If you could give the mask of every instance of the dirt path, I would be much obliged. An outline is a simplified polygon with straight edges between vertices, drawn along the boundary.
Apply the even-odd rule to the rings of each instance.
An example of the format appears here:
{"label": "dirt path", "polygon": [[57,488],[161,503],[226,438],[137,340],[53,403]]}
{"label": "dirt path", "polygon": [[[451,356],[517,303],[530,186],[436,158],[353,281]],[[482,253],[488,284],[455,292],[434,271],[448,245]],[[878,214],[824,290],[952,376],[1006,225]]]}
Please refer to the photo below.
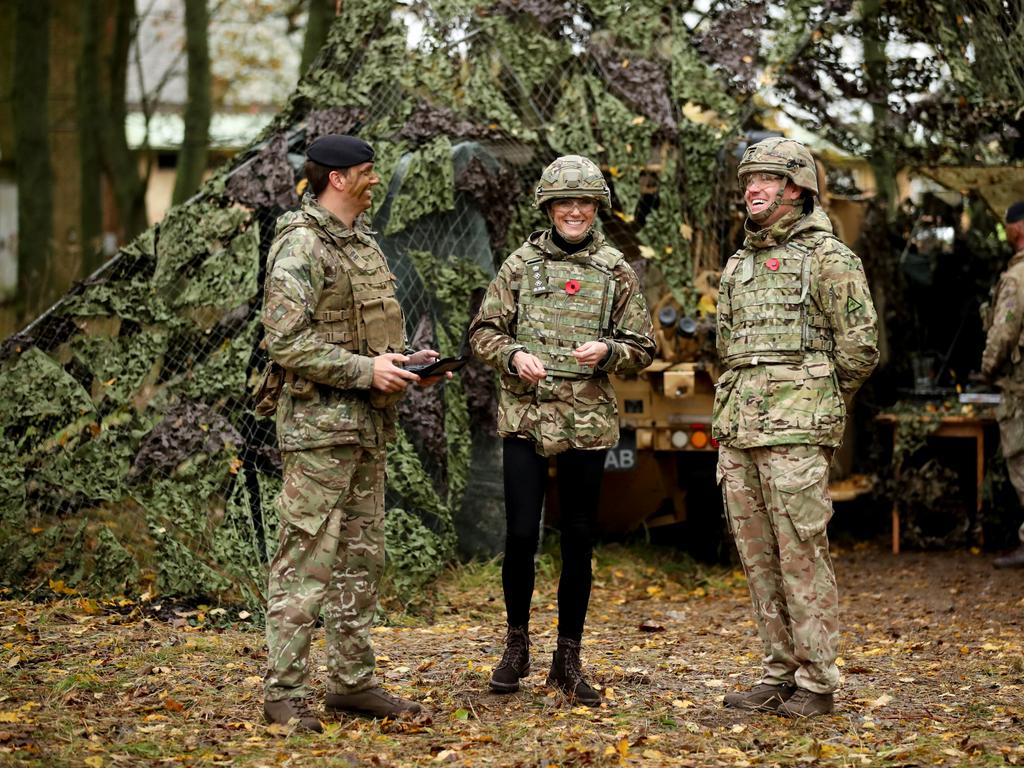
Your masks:
{"label": "dirt path", "polygon": [[[760,655],[741,574],[732,571],[699,569],[652,549],[601,548],[583,657],[593,679],[606,688],[607,703],[598,710],[570,707],[542,685],[554,643],[553,566],[542,558],[534,616],[534,671],[520,694],[500,697],[487,693],[486,680],[501,651],[500,573],[494,564],[461,567],[448,574],[439,586],[431,623],[415,618],[375,629],[380,671],[391,688],[427,703],[433,720],[410,724],[346,719],[329,723],[324,736],[304,736],[261,719],[262,635],[232,609],[146,619],[134,604],[101,603],[72,597],[49,603],[0,602],[0,765],[78,766],[191,765],[385,766],[716,765],[954,766],[1024,764],[1024,573],[994,571],[987,557],[956,553],[909,553],[896,557],[875,548],[835,553],[843,613],[843,683],[835,714],[803,723],[724,710],[719,702],[726,691],[754,680]],[[322,633],[313,663],[323,666]]]}

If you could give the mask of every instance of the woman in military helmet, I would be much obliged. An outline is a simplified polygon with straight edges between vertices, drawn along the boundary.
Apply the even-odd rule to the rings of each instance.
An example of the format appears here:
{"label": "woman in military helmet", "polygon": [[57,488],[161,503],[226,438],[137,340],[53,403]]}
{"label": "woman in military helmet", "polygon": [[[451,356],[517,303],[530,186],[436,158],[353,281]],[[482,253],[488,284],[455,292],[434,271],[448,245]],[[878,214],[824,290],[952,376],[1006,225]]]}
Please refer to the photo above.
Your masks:
{"label": "woman in military helmet", "polygon": [[587,158],[573,155],[558,158],[546,168],[535,191],[535,204],[548,215],[552,227],[535,233],[503,263],[469,329],[474,353],[498,370],[500,377],[498,430],[503,439],[503,461],[506,516],[506,540],[502,576],[508,626],[505,653],[490,680],[493,692],[515,692],[530,669],[528,624],[534,583],[534,565],[550,456],[556,458],[559,498],[562,568],[558,588],[558,639],[547,681],[577,703],[598,706],[602,696],[584,680],[579,649],[590,596],[593,529],[606,452],[618,439],[618,418],[615,394],[607,376],[637,371],[649,365],[655,349],[651,320],[634,271],[595,227],[599,205],[610,208],[610,191],[598,166]]}

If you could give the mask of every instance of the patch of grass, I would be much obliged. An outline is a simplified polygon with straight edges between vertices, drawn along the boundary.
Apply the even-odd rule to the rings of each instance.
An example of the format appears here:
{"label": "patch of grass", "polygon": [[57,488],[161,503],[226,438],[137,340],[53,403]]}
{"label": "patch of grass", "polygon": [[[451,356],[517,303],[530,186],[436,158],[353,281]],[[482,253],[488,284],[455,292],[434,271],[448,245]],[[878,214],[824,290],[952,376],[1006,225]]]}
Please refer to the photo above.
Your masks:
{"label": "patch of grass", "polygon": [[165,751],[168,746],[176,746],[157,743],[150,741],[140,741],[119,745],[119,751],[130,755],[149,758],[160,758],[165,756]]}
{"label": "patch of grass", "polygon": [[52,693],[56,696],[63,696],[77,690],[93,693],[98,692],[103,692],[115,687],[115,683],[109,679],[103,680],[93,673],[71,673],[59,679],[53,688]]}
{"label": "patch of grass", "polygon": [[439,581],[438,585],[444,592],[450,589],[460,594],[476,592],[482,590],[492,590],[496,585],[500,586],[501,578],[502,558],[498,556],[487,560],[473,561],[455,564],[449,567]]}

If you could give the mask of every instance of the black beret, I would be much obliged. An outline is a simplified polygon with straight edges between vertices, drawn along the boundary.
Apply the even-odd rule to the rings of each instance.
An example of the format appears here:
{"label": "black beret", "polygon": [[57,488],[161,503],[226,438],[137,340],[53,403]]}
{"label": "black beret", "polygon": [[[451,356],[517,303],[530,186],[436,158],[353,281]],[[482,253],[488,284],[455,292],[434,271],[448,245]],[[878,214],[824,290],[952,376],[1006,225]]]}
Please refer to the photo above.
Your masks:
{"label": "black beret", "polygon": [[1006,224],[1012,224],[1024,220],[1024,201],[1017,201],[1009,206],[1006,212]]}
{"label": "black beret", "polygon": [[312,142],[306,150],[307,158],[321,165],[331,168],[347,168],[374,160],[374,150],[368,143],[357,137],[346,135],[330,134],[321,137]]}

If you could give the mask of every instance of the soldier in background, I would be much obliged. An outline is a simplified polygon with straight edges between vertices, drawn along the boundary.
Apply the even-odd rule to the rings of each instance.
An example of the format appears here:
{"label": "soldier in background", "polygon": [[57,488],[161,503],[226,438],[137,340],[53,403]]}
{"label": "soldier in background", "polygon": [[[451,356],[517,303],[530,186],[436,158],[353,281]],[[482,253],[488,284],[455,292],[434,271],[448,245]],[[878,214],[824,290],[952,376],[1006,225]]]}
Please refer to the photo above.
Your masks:
{"label": "soldier in background", "polygon": [[488,289],[470,330],[473,352],[500,373],[498,432],[502,436],[506,529],[502,578],[508,627],[505,652],[489,683],[493,692],[513,693],[530,670],[528,626],[543,502],[548,475],[549,457],[557,456],[562,566],[558,589],[558,640],[547,682],[576,702],[597,707],[603,697],[584,679],[579,651],[590,595],[593,530],[606,453],[618,440],[617,400],[607,374],[636,372],[650,364],[655,347],[652,324],[636,275],[623,258],[594,227],[599,203],[610,208],[610,191],[598,166],[582,156],[563,156],[546,167],[535,193],[535,204],[547,213],[553,227],[532,234],[524,245],[507,258]]}
{"label": "soldier in background", "polygon": [[876,316],[860,259],[836,238],[819,201],[815,160],[801,143],[785,138],[768,138],[747,148],[737,170],[748,215],[744,246],[727,261],[721,280],[718,310],[718,351],[725,371],[717,383],[712,432],[720,443],[717,477],[722,487],[727,517],[747,577],[759,633],[765,649],[764,675],[753,689],[726,694],[725,706],[805,717],[831,712],[837,683],[838,597],[825,528],[833,512],[828,490],[828,465],[842,437],[850,399],[874,368],[878,358]]}
{"label": "soldier in background", "polygon": [[[995,300],[982,361],[981,371],[984,378],[995,383],[1001,388],[1002,397],[996,413],[1000,431],[1001,450],[1006,463],[1008,475],[1021,503],[1024,508],[1024,364],[1022,360],[1022,342],[1024,303],[1024,201],[1017,201],[1006,211],[1006,239],[1015,252],[995,288]],[[1016,550],[993,561],[995,567],[1024,567],[1024,523],[1017,532],[1021,543]]]}
{"label": "soldier in background", "polygon": [[386,693],[374,679],[375,658],[370,637],[385,554],[384,495],[386,443],[395,437],[396,403],[409,383],[431,384],[401,366],[429,362],[438,356],[432,349],[406,355],[404,319],[394,291],[394,278],[364,216],[379,178],[374,171],[372,147],[352,136],[328,135],[315,140],[307,149],[306,176],[310,185],[300,210],[282,215],[269,256],[263,314],[267,350],[273,363],[268,378],[278,377],[282,389],[261,412],[276,408],[278,440],[283,459],[283,486],[278,499],[279,545],[270,567],[266,627],[268,651],[264,710],[268,720],[283,724],[295,719],[304,730],[323,731],[308,699],[308,656],[312,632],[322,608],[327,639],[327,711],[394,717],[420,711],[421,705]]}

